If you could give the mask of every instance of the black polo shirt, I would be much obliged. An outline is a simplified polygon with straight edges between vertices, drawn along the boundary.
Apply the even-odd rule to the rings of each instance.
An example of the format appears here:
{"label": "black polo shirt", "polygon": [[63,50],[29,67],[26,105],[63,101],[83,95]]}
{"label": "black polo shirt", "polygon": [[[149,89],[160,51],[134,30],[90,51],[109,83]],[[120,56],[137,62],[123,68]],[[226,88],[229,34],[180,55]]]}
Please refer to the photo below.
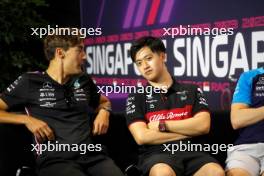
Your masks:
{"label": "black polo shirt", "polygon": [[[173,78],[173,85],[168,89],[167,93],[155,93],[155,91],[148,93],[140,93],[130,94],[127,99],[126,106],[126,118],[128,126],[135,122],[142,121],[146,123],[154,121],[165,120],[181,120],[185,119],[192,118],[196,113],[204,111],[209,111],[208,105],[201,89],[195,85],[185,84],[180,84],[175,80]],[[140,147],[145,151],[144,146]],[[149,83],[147,86],[151,86]]]}
{"label": "black polo shirt", "polygon": [[[1,96],[1,99],[8,105],[9,109],[25,107],[27,112],[32,116],[46,122],[55,133],[55,141],[64,144],[88,144],[92,143],[90,132],[91,132],[91,117],[89,116],[99,104],[100,94],[97,93],[97,88],[90,77],[86,74],[82,74],[72,77],[64,86],[55,81],[45,72],[36,72],[34,73],[26,73],[21,76],[5,90]],[[44,152],[42,157],[53,155],[53,157],[57,157],[68,158],[75,157],[76,153],[78,156],[80,152],[57,152]]]}

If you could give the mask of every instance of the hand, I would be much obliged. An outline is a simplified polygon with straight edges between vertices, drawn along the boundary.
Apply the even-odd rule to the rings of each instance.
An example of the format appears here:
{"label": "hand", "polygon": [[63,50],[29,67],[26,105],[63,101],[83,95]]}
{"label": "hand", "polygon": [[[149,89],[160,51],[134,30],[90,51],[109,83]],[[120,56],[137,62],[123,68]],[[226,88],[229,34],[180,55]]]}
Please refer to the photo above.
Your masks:
{"label": "hand", "polygon": [[154,122],[150,122],[147,124],[148,128],[152,130],[159,131],[159,121],[152,121]]}
{"label": "hand", "polygon": [[101,135],[107,133],[107,132],[109,125],[109,119],[110,113],[107,111],[103,109],[101,109],[95,119],[93,125],[93,135]]}
{"label": "hand", "polygon": [[46,122],[40,120],[33,117],[27,116],[25,118],[25,125],[34,135],[39,143],[41,143],[48,139],[49,140],[54,140],[55,138],[54,134],[50,127],[48,126]]}

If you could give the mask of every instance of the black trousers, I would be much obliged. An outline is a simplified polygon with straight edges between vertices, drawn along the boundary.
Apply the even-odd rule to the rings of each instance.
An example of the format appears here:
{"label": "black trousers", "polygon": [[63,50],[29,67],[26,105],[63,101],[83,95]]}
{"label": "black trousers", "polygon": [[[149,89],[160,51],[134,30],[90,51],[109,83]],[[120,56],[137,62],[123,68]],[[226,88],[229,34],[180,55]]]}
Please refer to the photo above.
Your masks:
{"label": "black trousers", "polygon": [[48,161],[38,169],[38,175],[41,176],[124,176],[124,175],[121,171],[115,164],[112,159],[102,154],[98,155],[94,155],[89,157],[81,158],[75,160],[53,159]]}

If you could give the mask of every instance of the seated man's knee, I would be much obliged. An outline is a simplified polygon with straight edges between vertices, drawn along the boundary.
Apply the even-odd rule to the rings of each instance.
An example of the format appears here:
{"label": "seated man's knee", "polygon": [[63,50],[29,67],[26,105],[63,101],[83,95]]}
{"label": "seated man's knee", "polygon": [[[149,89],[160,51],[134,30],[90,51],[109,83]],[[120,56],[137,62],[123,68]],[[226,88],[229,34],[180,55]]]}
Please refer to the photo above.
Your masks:
{"label": "seated man's knee", "polygon": [[251,176],[251,174],[245,170],[243,169],[237,168],[233,168],[235,169],[231,169],[227,171],[227,176],[239,176],[237,175],[242,176]]}
{"label": "seated man's knee", "polygon": [[219,164],[213,163],[210,163],[206,164],[199,169],[196,173],[195,176],[205,175],[210,176],[225,176],[225,173],[223,169]]}
{"label": "seated man's knee", "polygon": [[157,164],[156,164],[150,169],[149,176],[176,176],[175,172],[173,170],[168,164],[163,163],[159,163]]}

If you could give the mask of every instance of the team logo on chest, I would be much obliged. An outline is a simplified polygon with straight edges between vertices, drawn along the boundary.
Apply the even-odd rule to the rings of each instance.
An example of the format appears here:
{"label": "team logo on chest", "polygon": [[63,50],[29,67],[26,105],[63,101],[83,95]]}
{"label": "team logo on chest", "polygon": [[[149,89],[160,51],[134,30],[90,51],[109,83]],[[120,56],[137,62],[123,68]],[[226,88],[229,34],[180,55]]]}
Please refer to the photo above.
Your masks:
{"label": "team logo on chest", "polygon": [[256,84],[254,92],[255,92],[255,96],[258,97],[262,97],[263,99],[264,95],[264,77],[262,76],[261,75],[258,79],[258,80]]}
{"label": "team logo on chest", "polygon": [[81,87],[80,81],[79,83],[79,79],[78,79],[76,80],[75,81],[73,85],[73,87],[74,91],[73,89],[73,95],[75,99],[75,100],[79,102],[80,101],[87,101],[87,96],[84,89],[79,87]]}
{"label": "team logo on chest", "polygon": [[127,101],[126,102],[126,112],[127,114],[131,114],[135,112],[136,110],[135,101],[135,97],[128,97]]}
{"label": "team logo on chest", "polygon": [[146,103],[154,103],[158,101],[158,100],[154,98],[156,97],[152,97],[154,96],[150,93],[151,94],[146,94]]}
{"label": "team logo on chest", "polygon": [[74,92],[74,97],[76,101],[87,101],[87,96],[84,90],[85,89],[79,88],[81,89],[75,89]]}
{"label": "team logo on chest", "polygon": [[192,117],[191,116],[191,114],[192,106],[188,105],[184,106],[186,107],[180,108],[176,108],[168,110],[163,110],[151,112],[146,113],[145,117],[149,122],[163,120],[180,120],[188,118]]}
{"label": "team logo on chest", "polygon": [[43,83],[43,89],[52,89],[52,84],[50,82],[47,82]]}
{"label": "team logo on chest", "polygon": [[155,107],[155,103],[159,101],[156,99],[155,98],[150,92],[150,94],[146,94],[146,103],[149,104],[149,109],[154,109]]}
{"label": "team logo on chest", "polygon": [[180,96],[180,100],[183,101],[187,99],[187,92],[189,91],[183,90],[185,91],[180,91],[175,93]]}
{"label": "team logo on chest", "polygon": [[39,89],[39,102],[41,107],[54,107],[56,104],[55,89],[53,87],[52,83],[47,81],[43,83],[42,88]]}
{"label": "team logo on chest", "polygon": [[78,78],[74,83],[74,89],[79,89],[80,88],[80,84]]}

